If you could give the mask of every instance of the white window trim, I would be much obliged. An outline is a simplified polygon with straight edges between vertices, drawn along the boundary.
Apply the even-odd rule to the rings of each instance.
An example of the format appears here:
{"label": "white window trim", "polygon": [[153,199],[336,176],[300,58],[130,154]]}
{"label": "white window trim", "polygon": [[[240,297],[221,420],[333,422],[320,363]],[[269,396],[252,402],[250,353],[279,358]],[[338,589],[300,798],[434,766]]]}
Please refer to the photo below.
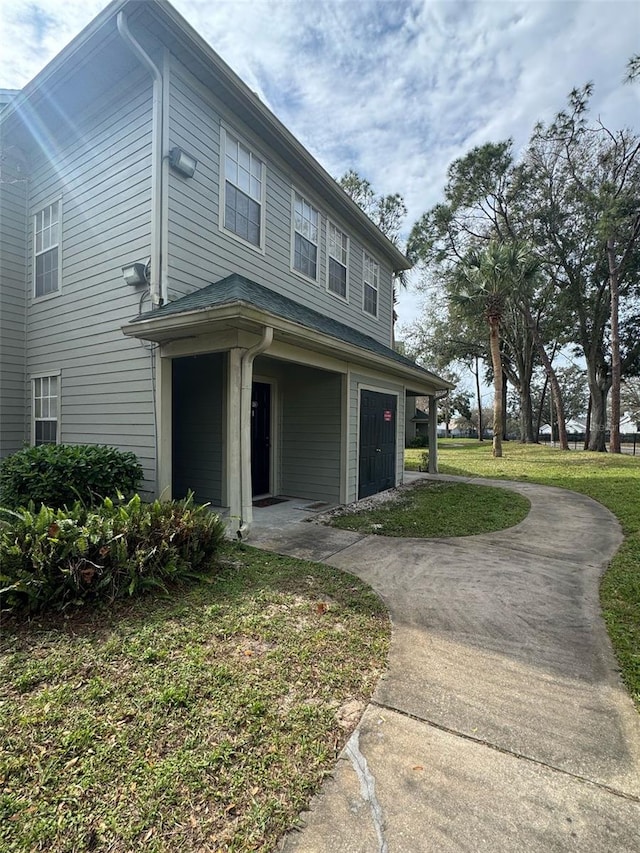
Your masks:
{"label": "white window trim", "polygon": [[[330,219],[327,220],[326,244],[326,288],[328,293],[334,297],[348,303],[349,299],[350,271],[350,266],[349,262],[350,256],[350,237],[342,228]],[[338,230],[346,237],[346,268],[345,291],[344,297],[330,289],[329,283],[330,279],[330,258],[335,257],[331,255],[330,246],[330,231],[331,225]],[[340,264],[339,259],[335,258]]]}
{"label": "white window trim", "polygon": [[[362,264],[362,309],[363,313],[370,317],[377,319],[379,315],[380,303],[380,274],[381,266],[379,261],[370,253],[363,249]],[[375,314],[365,309],[365,288],[368,283],[369,285],[376,290],[376,310]],[[377,266],[377,286],[374,288],[374,284],[366,281],[365,274],[365,260],[367,257]]]}
{"label": "white window trim", "polygon": [[[293,274],[308,282],[320,283],[320,269],[323,215],[321,209],[310,199],[308,195],[292,186],[291,197],[291,227],[290,244],[291,248],[290,257],[290,268]],[[312,277],[303,272],[295,267],[295,234],[298,233],[295,227],[295,198],[297,194],[318,213],[318,242],[315,244],[317,249],[316,264],[316,276]]]}
{"label": "white window trim", "polygon": [[[33,300],[39,303],[56,297],[60,295],[62,291],[62,276],[63,220],[63,211],[62,196],[60,195],[40,205],[33,210],[31,218],[32,262],[32,278],[31,296]],[[50,293],[39,296],[36,295],[36,218],[38,214],[57,203],[58,205],[58,240],[57,244],[58,254],[58,283],[57,290]]]}
{"label": "white window trim", "polygon": [[[262,154],[239,133],[232,127],[220,122],[219,189],[219,230],[223,233],[243,246],[253,251],[264,255],[266,242],[266,201],[267,165],[266,160]],[[260,205],[260,245],[256,245],[226,227],[224,223],[226,200],[226,158],[227,134],[232,135],[253,154],[261,161],[263,169]]]}
{"label": "white window trim", "polygon": [[[61,397],[62,399],[61,388],[62,384],[61,377],[61,369],[57,370],[51,370],[30,374],[29,378],[30,384],[31,416],[31,425],[30,446],[35,446],[36,431],[35,426],[36,422],[35,411],[35,380],[44,378],[57,377],[58,381],[58,391],[57,400],[58,402],[56,444],[61,444]],[[47,419],[37,419],[41,421]]]}

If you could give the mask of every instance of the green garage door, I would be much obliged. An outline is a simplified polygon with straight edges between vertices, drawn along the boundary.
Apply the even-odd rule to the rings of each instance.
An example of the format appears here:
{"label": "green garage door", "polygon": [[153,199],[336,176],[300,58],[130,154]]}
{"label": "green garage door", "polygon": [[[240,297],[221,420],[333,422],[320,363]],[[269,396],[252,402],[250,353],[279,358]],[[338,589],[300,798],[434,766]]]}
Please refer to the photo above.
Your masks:
{"label": "green garage door", "polygon": [[360,401],[359,466],[359,480],[358,497],[363,498],[394,486],[396,470],[396,417],[397,399],[395,395],[366,390],[362,390]]}

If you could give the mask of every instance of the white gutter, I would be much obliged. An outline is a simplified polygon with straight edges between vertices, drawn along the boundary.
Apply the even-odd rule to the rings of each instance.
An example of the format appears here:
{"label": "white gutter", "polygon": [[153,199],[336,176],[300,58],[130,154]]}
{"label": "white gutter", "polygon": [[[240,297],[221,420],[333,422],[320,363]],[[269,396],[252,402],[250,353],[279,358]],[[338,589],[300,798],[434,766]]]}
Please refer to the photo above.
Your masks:
{"label": "white gutter", "polygon": [[162,216],[163,194],[163,109],[165,96],[162,74],[150,57],[132,35],[128,27],[127,17],[122,10],[117,13],[117,29],[124,42],[128,45],[132,52],[146,68],[153,78],[152,158],[151,215],[151,229],[150,294],[153,306],[162,305],[164,297],[161,286],[162,268]]}
{"label": "white gutter", "polygon": [[264,326],[261,340],[243,353],[241,360],[240,430],[240,495],[241,513],[240,526],[237,532],[238,539],[245,537],[249,532],[253,517],[251,470],[251,412],[253,365],[255,357],[266,350],[272,344],[274,329],[270,326]]}

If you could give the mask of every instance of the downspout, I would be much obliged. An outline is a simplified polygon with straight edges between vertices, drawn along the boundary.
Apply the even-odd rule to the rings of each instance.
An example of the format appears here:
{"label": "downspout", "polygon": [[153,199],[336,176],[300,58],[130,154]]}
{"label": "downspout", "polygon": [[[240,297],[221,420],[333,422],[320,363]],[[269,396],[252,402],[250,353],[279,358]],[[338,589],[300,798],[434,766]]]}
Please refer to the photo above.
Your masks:
{"label": "downspout", "polygon": [[266,350],[271,344],[273,340],[273,327],[265,326],[263,332],[261,340],[252,347],[246,350],[241,359],[240,430],[240,495],[241,513],[240,526],[237,532],[238,539],[242,539],[249,533],[253,515],[251,473],[251,413],[253,364],[255,357]]}
{"label": "downspout", "polygon": [[153,84],[152,150],[151,223],[151,252],[149,289],[152,305],[156,307],[162,304],[164,296],[161,288],[162,266],[162,217],[163,195],[163,122],[164,88],[162,74],[150,57],[132,35],[129,29],[127,18],[123,11],[117,13],[117,29],[123,40],[152,76]]}
{"label": "downspout", "polygon": [[170,117],[169,102],[169,90],[170,70],[169,53],[165,47],[163,51],[162,73],[162,95],[161,100],[162,110],[162,143],[160,147],[161,161],[161,202],[160,225],[160,258],[159,289],[161,304],[167,304],[169,300],[169,154],[169,121]]}

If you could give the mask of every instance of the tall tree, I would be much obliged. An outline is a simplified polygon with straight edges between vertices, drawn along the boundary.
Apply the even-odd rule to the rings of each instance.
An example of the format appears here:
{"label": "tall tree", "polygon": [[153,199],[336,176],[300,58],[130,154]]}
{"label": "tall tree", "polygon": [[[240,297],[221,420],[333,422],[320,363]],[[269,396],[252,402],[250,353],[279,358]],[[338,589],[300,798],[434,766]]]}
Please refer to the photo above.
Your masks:
{"label": "tall tree", "polygon": [[483,441],[482,404],[481,390],[482,372],[481,363],[488,363],[490,359],[484,324],[481,316],[466,313],[458,306],[447,303],[446,289],[442,288],[432,294],[420,317],[404,329],[405,337],[404,342],[405,354],[429,369],[442,374],[451,366],[464,368],[472,374],[473,378],[479,415],[478,432],[479,441]]}
{"label": "tall tree", "polygon": [[621,300],[627,300],[637,287],[638,245],[640,238],[640,138],[627,130],[611,131],[601,123],[589,124],[587,118],[592,88],[590,84],[570,93],[567,110],[560,111],[549,127],[537,125],[526,156],[524,169],[530,179],[528,204],[534,209],[535,237],[550,276],[561,293],[565,308],[572,317],[587,365],[590,394],[591,432],[588,447],[593,450],[605,450],[606,408],[607,396],[611,388],[612,451],[619,452],[620,380],[627,365],[621,353]]}
{"label": "tall tree", "polygon": [[460,287],[451,293],[451,300],[483,313],[489,328],[489,341],[493,373],[494,393],[493,416],[493,456],[502,457],[502,442],[504,411],[503,364],[501,354],[501,327],[520,280],[528,274],[527,267],[529,260],[524,250],[515,243],[492,240],[482,251],[472,251],[458,268]]}
{"label": "tall tree", "polygon": [[[441,279],[468,255],[491,240],[528,242],[534,247],[543,270],[536,285],[518,299],[518,308],[526,322],[525,329],[534,341],[538,357],[547,370],[558,410],[562,409],[561,387],[554,377],[549,350],[568,341],[578,344],[585,358],[590,395],[590,450],[605,450],[607,396],[612,388],[613,450],[617,449],[616,435],[619,421],[618,389],[620,378],[640,370],[640,335],[634,334],[640,327],[640,138],[628,131],[611,131],[600,123],[588,124],[588,113],[591,85],[570,94],[569,104],[548,127],[537,125],[524,156],[516,163],[510,141],[477,147],[451,165],[442,203],[429,210],[413,227],[408,241],[408,256],[422,264],[428,277]],[[526,352],[526,339],[507,315],[503,319],[503,367],[522,395],[528,394],[528,365],[518,354]],[[629,79],[640,78],[640,57],[633,57],[628,66]],[[523,395],[520,406],[527,411],[530,407]]]}
{"label": "tall tree", "polygon": [[[450,166],[444,194],[445,200],[423,215],[413,227],[408,240],[408,253],[411,260],[422,265],[427,285],[434,279],[447,282],[469,251],[479,251],[492,240],[503,242],[528,240],[529,214],[526,203],[526,173],[514,161],[511,139],[500,143],[489,143],[475,148]],[[551,363],[543,351],[545,346],[552,346],[556,336],[548,330],[557,328],[555,300],[546,298],[544,282],[538,288],[531,282],[503,318],[502,341],[502,364],[509,381],[518,389],[521,403],[521,440],[534,440],[530,385],[536,355],[551,369]]]}
{"label": "tall tree", "polygon": [[407,208],[402,196],[398,193],[385,195],[376,194],[370,182],[353,170],[348,170],[338,181],[339,185],[366,214],[395,246],[399,245],[402,227],[407,214]]}
{"label": "tall tree", "polygon": [[[376,194],[370,182],[361,176],[354,170],[348,170],[338,181],[340,186],[365,213],[388,239],[396,246],[400,247],[400,236],[403,224],[407,214],[407,208],[402,196],[398,193],[385,195]],[[396,274],[393,290],[393,298],[394,344],[395,342],[395,325],[397,318],[395,307],[397,300],[397,291],[396,284],[404,288],[407,284],[405,270]]]}
{"label": "tall tree", "polygon": [[534,435],[533,412],[531,393],[531,381],[537,362],[536,346],[528,324],[522,315],[514,292],[506,306],[505,321],[503,325],[502,336],[504,345],[501,354],[504,374],[519,395],[519,418],[521,442],[526,443],[534,443],[538,437]]}

